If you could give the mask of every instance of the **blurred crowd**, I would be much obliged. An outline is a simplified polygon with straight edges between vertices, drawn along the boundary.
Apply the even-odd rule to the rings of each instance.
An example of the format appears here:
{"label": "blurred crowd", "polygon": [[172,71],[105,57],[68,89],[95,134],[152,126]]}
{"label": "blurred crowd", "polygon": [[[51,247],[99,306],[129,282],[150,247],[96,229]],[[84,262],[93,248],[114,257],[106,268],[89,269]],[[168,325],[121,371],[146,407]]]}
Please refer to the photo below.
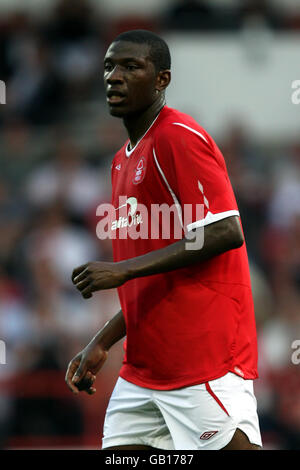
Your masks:
{"label": "blurred crowd", "polygon": [[[0,448],[18,442],[24,446],[28,435],[80,435],[86,431],[86,420],[96,420],[99,413],[105,410],[100,389],[91,406],[64,393],[63,375],[68,362],[120,307],[115,290],[97,293],[88,301],[82,300],[71,284],[71,273],[75,267],[93,259],[112,260],[111,243],[96,238],[96,209],[99,204],[110,200],[110,165],[114,153],[123,143],[126,137],[121,123],[107,115],[102,87],[102,63],[103,53],[110,40],[120,31],[136,28],[147,28],[158,32],[174,30],[217,31],[238,30],[255,21],[263,22],[267,27],[279,30],[300,30],[300,13],[291,17],[282,14],[268,2],[255,0],[242,2],[239,8],[211,8],[210,2],[190,0],[175,2],[157,18],[122,17],[110,23],[85,0],[59,0],[49,18],[38,21],[22,11],[0,17],[0,79],[6,82],[6,105],[0,107],[0,338],[6,341],[7,365],[0,365]],[[259,370],[261,379],[255,383],[263,438],[267,448],[295,449],[300,447],[300,366],[292,363],[292,342],[300,337],[300,142],[256,142],[249,136],[247,125],[231,122],[217,142],[223,152],[241,213],[250,262],[259,340]],[[108,394],[111,390],[122,358],[122,345],[118,345],[100,386]],[[47,397],[47,392],[56,380],[62,385],[56,390],[60,398]],[[39,376],[45,387],[27,380],[34,373],[47,373]],[[57,370],[59,380],[50,374]],[[101,422],[96,422],[96,429],[101,430]]]}

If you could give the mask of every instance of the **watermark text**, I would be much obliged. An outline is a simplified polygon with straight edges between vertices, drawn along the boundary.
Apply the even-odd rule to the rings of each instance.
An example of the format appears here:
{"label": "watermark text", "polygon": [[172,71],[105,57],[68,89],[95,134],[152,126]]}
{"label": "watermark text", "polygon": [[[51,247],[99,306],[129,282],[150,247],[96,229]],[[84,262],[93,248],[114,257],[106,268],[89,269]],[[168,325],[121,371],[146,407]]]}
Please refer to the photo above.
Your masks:
{"label": "watermark text", "polygon": [[4,81],[0,80],[0,104],[6,104],[6,86]]}
{"label": "watermark text", "polygon": [[6,364],[6,345],[4,341],[2,340],[0,340],[0,365],[2,364]]}
{"label": "watermark text", "polygon": [[291,346],[291,348],[295,350],[292,354],[291,359],[292,363],[295,365],[299,365],[300,363],[300,340],[298,339],[296,340],[294,340]]}
{"label": "watermark text", "polygon": [[294,91],[293,92],[291,96],[291,100],[293,104],[298,105],[300,104],[300,80],[294,80],[291,86]]}
{"label": "watermark text", "polygon": [[[100,219],[96,227],[96,235],[100,240],[109,239],[130,239],[135,240],[139,239],[164,240],[179,240],[185,238],[186,242],[185,248],[188,250],[199,250],[203,248],[204,242],[204,226],[201,227],[201,222],[204,218],[204,204],[184,204],[182,207],[176,204],[170,205],[165,203],[161,204],[151,204],[150,209],[143,204],[139,203],[135,197],[119,196],[117,207],[107,203],[99,205],[96,210],[96,214]],[[195,227],[195,220],[198,227],[193,230],[187,228],[190,226]]]}

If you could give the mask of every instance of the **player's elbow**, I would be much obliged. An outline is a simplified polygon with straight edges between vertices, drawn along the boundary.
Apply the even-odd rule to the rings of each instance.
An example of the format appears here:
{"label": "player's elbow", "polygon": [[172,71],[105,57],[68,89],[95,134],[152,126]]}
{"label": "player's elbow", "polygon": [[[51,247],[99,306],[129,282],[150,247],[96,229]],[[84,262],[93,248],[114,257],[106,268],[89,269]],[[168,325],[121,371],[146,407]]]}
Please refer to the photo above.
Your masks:
{"label": "player's elbow", "polygon": [[235,234],[233,238],[232,239],[232,248],[240,248],[244,243],[244,238],[242,234]]}
{"label": "player's elbow", "polygon": [[240,248],[244,243],[244,237],[240,223],[239,218],[240,217],[235,216],[233,217],[228,218],[227,223],[227,239],[230,246],[229,250],[230,249]]}

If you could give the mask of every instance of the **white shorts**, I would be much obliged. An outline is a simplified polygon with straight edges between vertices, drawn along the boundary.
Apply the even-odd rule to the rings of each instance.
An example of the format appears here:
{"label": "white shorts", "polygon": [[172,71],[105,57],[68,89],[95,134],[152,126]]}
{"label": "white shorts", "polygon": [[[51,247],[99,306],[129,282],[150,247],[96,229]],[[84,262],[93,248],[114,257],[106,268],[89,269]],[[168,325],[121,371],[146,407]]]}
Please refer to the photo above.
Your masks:
{"label": "white shorts", "polygon": [[262,446],[258,419],[256,399],[253,392],[253,381],[244,379],[232,373],[228,373],[224,376],[210,382],[173,390],[155,390],[141,387],[133,384],[119,377],[111,397],[107,410],[104,425],[104,434],[102,444],[103,449],[111,446],[138,445],[144,445],[159,449],[170,450],[218,450],[226,446],[231,440],[236,429],[242,430],[248,437],[251,443]]}

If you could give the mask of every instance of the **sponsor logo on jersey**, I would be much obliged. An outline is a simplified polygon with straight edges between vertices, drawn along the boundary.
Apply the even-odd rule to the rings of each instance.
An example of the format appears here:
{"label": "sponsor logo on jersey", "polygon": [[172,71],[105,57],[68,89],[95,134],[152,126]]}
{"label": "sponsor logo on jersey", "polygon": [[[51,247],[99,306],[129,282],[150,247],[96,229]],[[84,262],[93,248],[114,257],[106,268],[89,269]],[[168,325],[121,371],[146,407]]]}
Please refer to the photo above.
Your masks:
{"label": "sponsor logo on jersey", "polygon": [[121,169],[121,164],[119,164],[115,166],[115,170],[116,169],[120,171]]}
{"label": "sponsor logo on jersey", "polygon": [[200,437],[201,440],[207,440],[214,436],[218,431],[207,431],[203,433]]}
{"label": "sponsor logo on jersey", "polygon": [[111,230],[113,231],[119,229],[117,228],[129,227],[143,223],[142,216],[141,214],[137,214],[136,212],[138,203],[136,198],[134,197],[131,197],[127,198],[125,203],[120,205],[119,207],[115,209],[117,211],[123,208],[127,208],[129,205],[129,208],[127,212],[127,215],[119,215],[119,218],[113,221],[111,226]]}
{"label": "sponsor logo on jersey", "polygon": [[134,172],[134,176],[132,180],[133,184],[138,184],[142,182],[145,176],[146,170],[146,161],[145,157],[141,157],[138,162],[135,168]]}

